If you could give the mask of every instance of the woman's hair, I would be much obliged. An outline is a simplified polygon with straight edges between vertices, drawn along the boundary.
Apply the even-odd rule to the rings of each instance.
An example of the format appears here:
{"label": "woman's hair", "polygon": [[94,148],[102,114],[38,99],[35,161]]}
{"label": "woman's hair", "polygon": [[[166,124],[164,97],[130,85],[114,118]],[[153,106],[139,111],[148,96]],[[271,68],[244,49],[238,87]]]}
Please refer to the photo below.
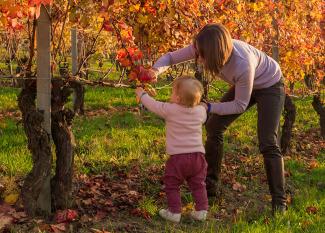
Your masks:
{"label": "woman's hair", "polygon": [[192,77],[188,76],[181,76],[174,81],[173,88],[175,92],[180,99],[180,100],[179,104],[183,105],[187,107],[193,107],[199,104],[200,103],[203,92],[203,87],[201,83],[196,79]]}
{"label": "woman's hair", "polygon": [[233,45],[231,36],[228,30],[221,24],[213,23],[215,24],[209,24],[205,25],[195,37],[193,41],[194,46],[199,56],[204,60],[204,64],[205,68],[210,74],[214,76],[218,76],[223,66],[227,62],[231,55],[233,49]]}

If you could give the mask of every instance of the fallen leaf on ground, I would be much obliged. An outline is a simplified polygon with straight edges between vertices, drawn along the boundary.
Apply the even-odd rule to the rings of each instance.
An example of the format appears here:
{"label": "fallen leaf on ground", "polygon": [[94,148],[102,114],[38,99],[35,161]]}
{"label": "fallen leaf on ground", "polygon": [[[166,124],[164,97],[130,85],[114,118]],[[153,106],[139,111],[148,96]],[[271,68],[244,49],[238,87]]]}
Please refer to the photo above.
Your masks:
{"label": "fallen leaf on ground", "polygon": [[14,218],[10,216],[2,214],[0,214],[0,230],[4,229],[7,225],[10,225],[14,220]]}
{"label": "fallen leaf on ground", "polygon": [[86,205],[91,205],[92,204],[92,200],[90,197],[89,199],[81,200],[82,203]]}
{"label": "fallen leaf on ground", "polygon": [[43,223],[41,223],[36,226],[35,227],[33,230],[33,232],[51,232],[53,231],[49,224]]}
{"label": "fallen leaf on ground", "polygon": [[192,202],[191,202],[186,205],[182,207],[182,212],[192,212],[190,211],[194,210],[194,206]]}
{"label": "fallen leaf on ground", "polygon": [[87,215],[82,215],[79,220],[81,223],[85,223],[93,221],[92,220],[92,218]]}
{"label": "fallen leaf on ground", "polygon": [[291,204],[292,202],[292,196],[289,194],[288,193],[286,200],[287,204]]}
{"label": "fallen leaf on ground", "polygon": [[310,214],[316,214],[318,212],[318,208],[313,206],[310,206],[306,208],[306,212]]}
{"label": "fallen leaf on ground", "polygon": [[103,211],[97,211],[97,212],[94,218],[96,221],[99,221],[103,219],[107,216],[107,212]]}
{"label": "fallen leaf on ground", "polygon": [[307,228],[310,224],[311,226],[312,222],[307,220],[304,220],[301,225],[302,225],[302,228]]}
{"label": "fallen leaf on ground", "polygon": [[0,203],[0,213],[4,213],[13,212],[15,211],[14,208],[12,208],[9,204],[5,203]]}
{"label": "fallen leaf on ground", "polygon": [[89,229],[94,233],[111,233],[109,231],[101,230],[96,229],[94,228]]}
{"label": "fallen leaf on ground", "polygon": [[269,225],[270,223],[270,218],[268,217],[264,217],[264,222],[263,220],[264,224]]}
{"label": "fallen leaf on ground", "polygon": [[14,218],[14,222],[16,223],[20,223],[20,224],[28,221],[29,219],[26,213],[24,212],[12,212],[10,215]]}
{"label": "fallen leaf on ground", "polygon": [[134,216],[142,217],[147,220],[151,220],[150,214],[146,211],[139,208],[137,208],[132,210],[131,209],[130,214]]}
{"label": "fallen leaf on ground", "polygon": [[67,210],[58,211],[55,216],[55,220],[57,223],[61,223],[74,221],[77,217],[78,215],[77,211],[69,209],[65,209]]}
{"label": "fallen leaf on ground", "polygon": [[4,199],[4,201],[8,204],[12,205],[16,203],[18,199],[19,195],[20,194],[11,194],[7,195]]}
{"label": "fallen leaf on ground", "polygon": [[232,187],[233,190],[237,191],[242,192],[246,190],[246,185],[240,184],[239,182],[235,182]]}
{"label": "fallen leaf on ground", "polygon": [[319,167],[319,165],[317,161],[311,161],[309,164],[308,168],[311,170]]}
{"label": "fallen leaf on ground", "polygon": [[51,224],[50,226],[51,230],[55,233],[59,233],[67,231],[66,230],[66,223],[61,223],[59,224]]}

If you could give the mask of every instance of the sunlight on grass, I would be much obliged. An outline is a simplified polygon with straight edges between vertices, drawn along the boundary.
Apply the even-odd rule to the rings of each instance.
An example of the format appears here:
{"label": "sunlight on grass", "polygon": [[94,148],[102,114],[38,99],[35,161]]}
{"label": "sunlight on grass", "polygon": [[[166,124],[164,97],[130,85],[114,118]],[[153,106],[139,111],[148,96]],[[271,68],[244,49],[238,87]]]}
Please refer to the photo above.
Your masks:
{"label": "sunlight on grass", "polygon": [[[108,111],[108,115],[92,116],[77,116],[73,122],[73,131],[76,139],[75,158],[76,173],[99,173],[104,172],[110,174],[113,164],[129,166],[135,161],[139,161],[141,165],[141,171],[145,172],[147,167],[154,164],[163,164],[166,158],[164,122],[153,114],[146,112],[137,113],[127,109],[138,105],[135,100],[134,90],[95,87],[87,87],[85,98],[85,108],[90,111],[115,107],[122,107],[122,111]],[[147,196],[139,203],[138,207],[149,212],[153,219],[147,226],[147,232],[260,232],[325,232],[325,155],[324,149],[318,157],[318,167],[309,171],[302,162],[291,158],[286,160],[286,169],[290,171],[289,181],[295,188],[292,202],[286,215],[272,218],[267,210],[261,214],[255,209],[249,210],[250,216],[246,216],[245,213],[240,214],[235,221],[225,220],[219,221],[213,215],[221,211],[219,205],[212,202],[210,208],[211,215],[208,222],[198,223],[194,222],[185,214],[181,224],[173,225],[165,222],[157,216],[157,212],[161,207],[153,197]],[[0,118],[0,164],[1,176],[14,177],[25,176],[32,166],[31,155],[27,148],[27,141],[21,124],[16,127],[16,119]],[[257,163],[254,158],[261,156],[258,150],[257,135],[256,131],[257,119],[256,107],[253,107],[233,123],[225,133],[225,150],[227,154],[238,153],[247,157],[247,161]],[[318,117],[311,105],[311,98],[294,100],[297,105],[297,112],[296,130],[305,130],[318,127]],[[17,110],[16,100],[19,89],[6,88],[0,88],[0,111]],[[159,91],[157,99],[165,101],[169,98],[170,88],[166,87]],[[161,184],[141,184],[152,193],[159,193],[161,189]],[[182,198],[185,205],[194,201],[188,191],[182,191]],[[244,192],[253,196],[260,191],[261,187],[257,184]],[[247,172],[244,167],[238,170],[237,178],[248,176]],[[220,97],[221,92],[211,90],[211,98],[216,100]],[[311,207],[315,207],[316,214],[307,209]],[[259,162],[256,166],[262,168],[263,164]],[[220,89],[226,90],[228,86],[224,85]],[[159,85],[164,87],[165,83]]]}
{"label": "sunlight on grass", "polygon": [[147,212],[152,216],[156,215],[158,212],[158,207],[153,198],[149,197],[150,198],[146,198],[140,201],[139,206],[139,208],[146,211]]}
{"label": "sunlight on grass", "polygon": [[0,122],[0,166],[4,166],[4,170],[6,175],[13,176],[21,176],[26,174],[31,168],[31,156],[29,151],[27,148],[27,141],[21,125],[17,127],[15,122],[11,119],[7,119]]}
{"label": "sunlight on grass", "polygon": [[17,103],[17,96],[19,92],[19,89],[17,89],[6,87],[0,87],[0,112],[2,111],[15,110],[18,108]]}

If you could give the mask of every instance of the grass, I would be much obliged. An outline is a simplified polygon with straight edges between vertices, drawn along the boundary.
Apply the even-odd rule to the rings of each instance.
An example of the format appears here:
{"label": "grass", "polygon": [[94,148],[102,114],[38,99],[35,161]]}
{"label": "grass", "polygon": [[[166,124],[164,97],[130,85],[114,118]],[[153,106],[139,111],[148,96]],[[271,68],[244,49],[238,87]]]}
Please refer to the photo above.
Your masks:
{"label": "grass", "polygon": [[[298,189],[294,199],[287,213],[283,216],[277,216],[272,219],[261,218],[249,223],[243,219],[238,222],[234,227],[233,232],[324,232],[325,228],[325,187],[320,188],[316,185],[324,185],[325,165],[324,163],[318,168],[309,172],[304,169],[304,164],[300,164],[295,161],[288,161],[286,165],[288,169],[294,173],[290,179]],[[315,213],[308,213],[307,209],[314,206],[317,210]]]}
{"label": "grass", "polygon": [[0,149],[1,147],[0,154],[0,170],[4,170],[1,172],[9,176],[21,176],[26,174],[31,168],[32,163],[30,153],[27,147],[26,137],[21,126],[16,127],[16,121],[9,119],[0,120]]}
{"label": "grass", "polygon": [[17,105],[17,96],[19,92],[19,90],[8,87],[0,87],[0,112],[4,111],[8,111],[17,110],[18,106]]}
{"label": "grass", "polygon": [[[94,223],[94,228],[116,229],[121,225],[130,224],[139,228],[146,232],[289,232],[325,232],[325,154],[324,149],[317,158],[318,167],[311,170],[300,160],[291,157],[286,160],[286,170],[290,171],[291,175],[288,179],[288,184],[294,188],[294,196],[287,215],[272,218],[269,213],[269,206],[265,207],[260,211],[261,203],[268,204],[264,200],[256,200],[268,190],[266,184],[260,184],[257,178],[250,182],[242,179],[250,173],[244,166],[240,166],[236,175],[236,179],[247,184],[247,190],[232,197],[239,199],[224,199],[222,204],[210,200],[210,220],[202,224],[193,222],[185,215],[181,224],[175,225],[164,222],[157,215],[158,210],[163,206],[150,195],[145,196],[138,207],[148,212],[152,216],[152,220],[148,222],[140,218],[123,213],[119,216],[111,217],[100,223]],[[76,117],[73,123],[73,131],[76,139],[75,160],[76,172],[89,174],[105,172],[110,173],[112,163],[122,166],[131,166],[134,160],[140,161],[143,172],[153,164],[163,164],[167,157],[165,153],[164,122],[151,113],[135,111],[136,103],[133,90],[95,87],[88,87],[85,96],[86,115]],[[22,126],[16,124],[17,120],[6,113],[17,110],[16,97],[18,93],[17,89],[0,87],[0,179],[12,181],[26,175],[31,168],[32,164],[30,153],[27,148],[27,142]],[[256,163],[256,166],[263,175],[263,169],[257,145],[256,125],[257,115],[255,107],[253,107],[232,124],[227,131],[225,137],[226,141],[225,146],[226,154],[237,156],[242,155],[247,158],[248,163]],[[311,98],[295,99],[298,111],[295,132],[304,131],[318,127],[318,117],[311,106]],[[233,216],[214,218],[215,214],[223,213],[223,209],[228,205],[236,207],[239,212]],[[188,192],[183,192],[182,197],[184,204],[188,204],[186,211],[191,207],[192,199]],[[159,91],[158,99],[167,101],[170,88],[165,88]],[[154,185],[144,184],[149,189],[147,193],[157,193],[160,188],[159,184]],[[222,93],[211,89],[212,98],[217,100]],[[253,200],[252,207],[245,207],[241,200]],[[89,114],[103,109],[105,114]],[[315,207],[315,213],[306,210],[311,207]],[[236,192],[227,186],[229,194]],[[221,89],[226,90],[224,84]]]}

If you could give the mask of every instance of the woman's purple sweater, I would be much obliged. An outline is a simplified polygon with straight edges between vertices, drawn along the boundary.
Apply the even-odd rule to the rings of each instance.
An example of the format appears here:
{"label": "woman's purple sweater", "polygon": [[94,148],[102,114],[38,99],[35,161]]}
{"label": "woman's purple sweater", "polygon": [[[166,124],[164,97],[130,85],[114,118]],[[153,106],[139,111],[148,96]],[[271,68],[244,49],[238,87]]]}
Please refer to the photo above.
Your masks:
{"label": "woman's purple sweater", "polygon": [[[275,84],[281,79],[282,74],[278,63],[263,52],[244,42],[237,40],[233,40],[233,50],[229,61],[224,66],[221,71],[220,76],[222,79],[230,84],[235,86],[235,97],[233,101],[220,103],[211,103],[211,112],[220,115],[238,114],[245,111],[250,101],[252,90],[267,88]],[[190,60],[195,59],[195,51],[193,45],[190,45],[186,47],[173,52],[167,53],[157,60],[153,67],[158,70],[157,74],[164,72],[169,66]]]}

